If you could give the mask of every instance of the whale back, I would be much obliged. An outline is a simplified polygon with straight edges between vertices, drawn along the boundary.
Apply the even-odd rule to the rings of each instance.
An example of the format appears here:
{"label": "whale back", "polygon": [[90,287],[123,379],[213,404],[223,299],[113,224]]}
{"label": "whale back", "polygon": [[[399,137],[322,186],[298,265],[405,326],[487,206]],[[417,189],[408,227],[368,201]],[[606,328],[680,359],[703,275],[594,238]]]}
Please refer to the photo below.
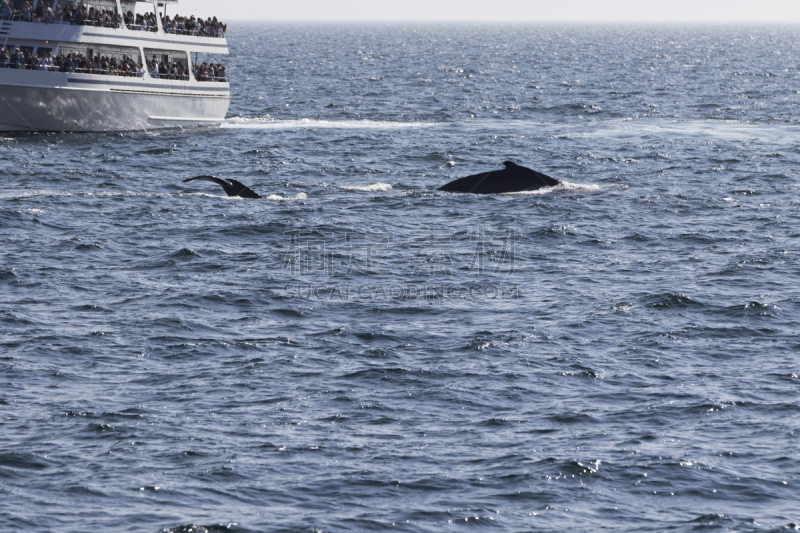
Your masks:
{"label": "whale back", "polygon": [[458,179],[443,186],[438,190],[449,192],[458,192],[478,194],[493,194],[514,192],[531,191],[558,185],[559,181],[546,175],[525,167],[520,166],[512,162],[508,161],[504,163],[505,169],[478,174]]}
{"label": "whale back", "polygon": [[[498,171],[493,171],[469,176],[455,180],[439,188],[438,190],[448,192],[463,192],[467,193],[474,192],[476,188],[480,186],[484,181]],[[491,178],[490,181],[494,181]]]}

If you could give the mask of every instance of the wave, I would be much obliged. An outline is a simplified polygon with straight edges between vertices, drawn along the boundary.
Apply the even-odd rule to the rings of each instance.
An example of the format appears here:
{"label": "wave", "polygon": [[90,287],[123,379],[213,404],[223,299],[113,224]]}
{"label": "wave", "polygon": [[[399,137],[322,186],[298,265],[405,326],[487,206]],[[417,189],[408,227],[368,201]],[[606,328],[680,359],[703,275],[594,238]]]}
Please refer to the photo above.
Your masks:
{"label": "wave", "polygon": [[21,191],[7,190],[0,193],[0,199],[9,200],[13,200],[27,198],[75,196],[75,193],[53,190],[35,190]]}
{"label": "wave", "polygon": [[599,193],[608,190],[612,190],[627,186],[611,185],[613,186],[592,184],[583,184],[561,181],[558,185],[551,187],[547,187],[532,191],[523,191],[519,192],[503,193],[503,195],[510,196],[554,196],[578,194],[586,194]]}
{"label": "wave", "polygon": [[367,129],[380,130],[418,128],[435,126],[439,123],[427,122],[406,122],[359,120],[349,120],[339,121],[312,119],[286,120],[280,120],[268,118],[246,118],[240,117],[227,120],[221,127],[225,129],[287,130],[306,129],[344,129],[363,130]]}
{"label": "wave", "polygon": [[[145,197],[161,198],[187,196],[202,196],[224,198],[224,196],[199,192],[185,193],[158,193],[138,191],[110,191],[100,192],[94,191],[78,192],[74,192],[59,190],[33,190],[17,191],[12,190],[0,192],[0,199],[9,200],[29,199],[55,197],[92,197],[96,198]],[[39,209],[26,209],[26,212],[33,214],[47,212]]]}
{"label": "wave", "polygon": [[[748,141],[756,137],[773,140],[800,133],[800,126],[793,124],[767,123],[720,119],[687,119],[643,118],[639,117],[592,121],[577,124],[535,123],[536,127],[557,127],[562,133],[571,137],[592,138],[600,137],[605,138],[613,137],[634,138],[650,135],[659,136],[663,135],[697,137],[711,137],[733,141]],[[527,122],[522,120],[520,126]],[[534,124],[524,124],[532,127]]]}
{"label": "wave", "polygon": [[385,183],[375,183],[370,185],[362,186],[342,186],[339,188],[350,191],[373,192],[385,192],[393,189],[392,185]]}
{"label": "wave", "polygon": [[288,197],[275,194],[270,195],[265,198],[268,200],[278,201],[285,200],[303,200],[308,198],[306,193],[301,192],[295,195],[289,196]]}
{"label": "wave", "polygon": [[367,119],[355,120],[297,119],[285,120],[267,117],[236,117],[228,119],[221,125],[222,129],[268,130],[331,129],[374,130],[389,130],[445,126],[456,124],[469,128],[501,130],[510,134],[528,134],[532,128],[542,133],[543,127],[546,133],[586,138],[616,136],[626,137],[669,133],[693,136],[704,135],[732,140],[750,140],[754,135],[783,136],[800,132],[800,126],[793,124],[781,124],[725,119],[678,119],[630,117],[622,117],[607,119],[593,119],[587,122],[571,123],[558,120],[550,121],[517,119],[507,120],[491,118],[478,119],[474,118],[444,122],[410,122],[371,120]]}
{"label": "wave", "polygon": [[[0,193],[0,199],[12,200],[47,197],[87,197],[106,198],[137,197],[162,198],[189,197],[196,197],[211,198],[219,200],[226,200],[237,201],[242,199],[238,197],[229,197],[225,195],[201,192],[181,193],[160,193],[129,191],[109,192],[76,192],[54,191],[31,191],[19,192],[9,191],[11,192]],[[306,193],[298,193],[298,194],[286,197],[275,194],[267,196],[266,199],[273,200],[303,200],[308,198]],[[47,212],[39,209],[27,209],[26,212],[33,214],[42,214]]]}

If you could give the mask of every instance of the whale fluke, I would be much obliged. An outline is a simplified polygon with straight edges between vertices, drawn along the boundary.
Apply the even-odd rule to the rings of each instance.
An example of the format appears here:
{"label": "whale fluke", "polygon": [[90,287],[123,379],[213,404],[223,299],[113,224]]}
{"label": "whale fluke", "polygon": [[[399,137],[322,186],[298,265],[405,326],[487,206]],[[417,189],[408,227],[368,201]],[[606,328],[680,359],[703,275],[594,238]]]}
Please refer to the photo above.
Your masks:
{"label": "whale fluke", "polygon": [[528,168],[520,166],[507,160],[504,164],[506,168],[502,170],[497,170],[465,177],[449,183],[439,188],[440,191],[480,194],[493,194],[515,192],[530,191],[558,185],[560,181]]}
{"label": "whale fluke", "polygon": [[190,178],[182,181],[186,182],[198,180],[213,182],[221,186],[228,196],[233,196],[251,199],[260,199],[262,197],[243,184],[233,179],[221,179],[214,176],[197,176],[199,177]]}

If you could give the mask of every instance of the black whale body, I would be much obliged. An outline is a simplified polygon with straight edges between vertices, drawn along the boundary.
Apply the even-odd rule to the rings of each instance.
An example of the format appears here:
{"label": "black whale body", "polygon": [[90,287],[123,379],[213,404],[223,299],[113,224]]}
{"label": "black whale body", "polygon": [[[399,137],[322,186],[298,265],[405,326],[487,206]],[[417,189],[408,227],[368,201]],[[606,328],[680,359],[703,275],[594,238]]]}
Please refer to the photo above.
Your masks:
{"label": "black whale body", "polygon": [[560,181],[528,168],[520,166],[507,160],[504,164],[506,168],[502,170],[497,170],[465,177],[449,183],[439,188],[440,191],[480,194],[492,194],[530,191],[558,185]]}
{"label": "black whale body", "polygon": [[197,176],[199,177],[190,178],[182,181],[186,182],[198,180],[207,181],[220,185],[224,190],[228,196],[232,196],[250,199],[260,199],[262,197],[243,184],[233,179],[221,179],[214,176]]}

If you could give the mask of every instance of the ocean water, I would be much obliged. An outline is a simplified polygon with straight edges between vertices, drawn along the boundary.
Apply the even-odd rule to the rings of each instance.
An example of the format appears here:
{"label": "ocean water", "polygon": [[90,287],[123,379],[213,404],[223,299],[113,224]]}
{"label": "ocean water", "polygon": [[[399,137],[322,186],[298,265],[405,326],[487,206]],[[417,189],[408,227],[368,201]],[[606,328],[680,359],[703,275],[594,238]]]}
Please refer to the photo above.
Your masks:
{"label": "ocean water", "polygon": [[[0,525],[5,531],[235,531],[784,531],[800,525],[800,289],[800,53],[796,27],[376,25],[230,25],[233,103],[222,129],[110,134],[6,135],[0,144]],[[438,193],[436,189],[452,179],[501,167],[509,159],[562,180],[561,186],[528,194],[479,196]],[[180,181],[203,173],[238,179],[266,197],[260,201],[229,198],[213,183]]]}

